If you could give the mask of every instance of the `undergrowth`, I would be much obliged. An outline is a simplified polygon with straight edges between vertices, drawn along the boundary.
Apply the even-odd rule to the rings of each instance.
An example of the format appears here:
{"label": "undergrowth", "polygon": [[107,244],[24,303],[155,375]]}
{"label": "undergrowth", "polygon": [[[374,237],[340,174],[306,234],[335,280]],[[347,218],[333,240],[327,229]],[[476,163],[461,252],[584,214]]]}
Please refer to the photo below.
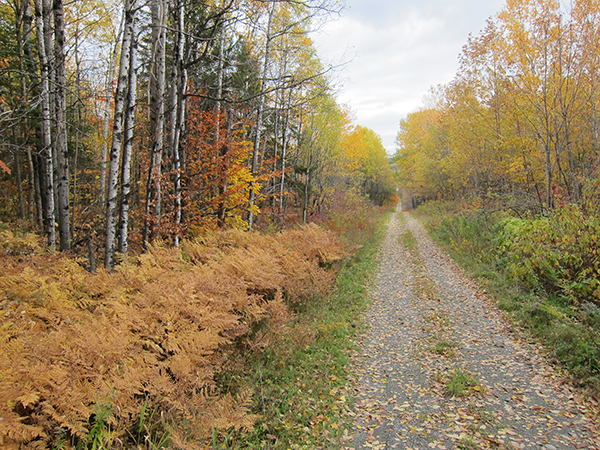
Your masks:
{"label": "undergrowth", "polygon": [[221,231],[182,244],[179,250],[156,244],[147,254],[125,259],[112,275],[101,270],[95,276],[85,271],[83,261],[45,251],[38,237],[0,225],[0,445],[3,449],[256,448],[336,448],[352,431],[347,410],[348,361],[361,313],[367,305],[367,285],[382,232],[382,211],[362,203],[334,211],[322,220],[324,226],[310,225],[268,234]]}
{"label": "undergrowth", "polygon": [[596,193],[587,193],[593,197],[579,205],[559,205],[551,217],[516,218],[503,211],[490,212],[478,205],[432,202],[422,206],[413,213],[428,227],[433,238],[445,247],[456,261],[460,264],[488,291],[497,299],[499,307],[508,312],[549,350],[551,356],[570,373],[576,383],[586,387],[595,397],[600,391],[600,304],[598,300],[598,221]]}
{"label": "undergrowth", "polygon": [[[257,419],[255,397],[265,386],[248,384],[234,391],[222,390],[218,374],[237,367],[246,356],[280,360],[273,344],[298,338],[288,334],[295,312],[331,293],[336,272],[348,255],[337,235],[313,224],[269,235],[231,231],[219,232],[193,242],[184,242],[180,250],[157,245],[144,255],[124,261],[114,273],[89,274],[76,260],[57,254],[45,254],[36,236],[14,233],[5,228],[0,233],[0,435],[0,446],[5,449],[75,448],[79,449],[120,448],[196,448],[211,444],[215,430],[252,430]],[[341,317],[339,327],[323,328],[324,335],[342,334],[352,325]]]}

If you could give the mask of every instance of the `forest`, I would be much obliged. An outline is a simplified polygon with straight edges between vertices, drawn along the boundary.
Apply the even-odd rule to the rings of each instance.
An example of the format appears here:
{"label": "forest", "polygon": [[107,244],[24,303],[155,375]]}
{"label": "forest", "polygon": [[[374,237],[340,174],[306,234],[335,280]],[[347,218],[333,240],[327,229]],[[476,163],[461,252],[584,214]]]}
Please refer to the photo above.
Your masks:
{"label": "forest", "polygon": [[0,409],[0,447],[10,449],[290,448],[336,446],[349,438],[347,366],[366,301],[382,223],[399,193],[433,235],[522,326],[592,399],[600,394],[600,0],[509,0],[463,48],[454,80],[431,90],[424,107],[401,120],[395,156],[389,159],[377,133],[357,123],[350,109],[336,100],[336,80],[344,62],[321,61],[310,34],[341,12],[340,3],[327,0],[0,0]]}
{"label": "forest", "polygon": [[585,0],[574,2],[569,9],[562,8],[560,1],[509,1],[497,17],[490,19],[482,33],[470,37],[460,56],[460,68],[452,82],[432,90],[427,106],[403,119],[398,137],[399,148],[397,157],[405,169],[406,181],[415,195],[427,198],[487,197],[494,195],[521,213],[548,213],[561,201],[577,203],[583,199],[590,182],[597,178],[599,143],[598,83],[600,72],[598,17],[600,5],[596,2]]}
{"label": "forest", "polygon": [[[252,376],[273,368],[269,351],[293,332],[300,335],[277,359],[286,362],[292,353],[304,352],[300,363],[309,362],[315,346],[341,325],[323,325],[314,318],[333,307],[324,300],[336,290],[336,277],[363,246],[362,237],[372,234],[385,205],[394,203],[396,185],[389,158],[376,132],[355,123],[351,110],[335,101],[335,79],[340,66],[321,62],[309,34],[338,13],[341,6],[327,0],[81,0],[1,0],[0,5],[0,285],[0,446],[7,449],[192,448],[221,444],[227,436],[255,432],[264,443],[273,432],[266,417],[265,388],[256,389]],[[343,364],[332,360],[313,373],[327,390]],[[316,420],[325,427],[322,413],[304,417],[300,430]],[[365,279],[355,275],[349,283],[362,292]],[[320,411],[332,411],[329,396]],[[343,308],[352,312],[348,293]],[[251,371],[251,361],[264,367]]]}
{"label": "forest", "polygon": [[336,103],[332,80],[337,67],[321,63],[309,36],[311,31],[339,12],[339,6],[326,0],[300,2],[228,1],[85,1],[68,3],[45,0],[1,2],[2,81],[0,126],[4,137],[0,147],[2,195],[0,215],[5,221],[20,220],[45,231],[49,247],[91,253],[112,270],[117,254],[126,255],[131,245],[139,251],[158,239],[178,245],[180,238],[227,226],[239,229],[301,223],[329,208],[337,191],[354,192],[382,205],[395,190],[384,147],[372,131],[354,124],[351,112]]}

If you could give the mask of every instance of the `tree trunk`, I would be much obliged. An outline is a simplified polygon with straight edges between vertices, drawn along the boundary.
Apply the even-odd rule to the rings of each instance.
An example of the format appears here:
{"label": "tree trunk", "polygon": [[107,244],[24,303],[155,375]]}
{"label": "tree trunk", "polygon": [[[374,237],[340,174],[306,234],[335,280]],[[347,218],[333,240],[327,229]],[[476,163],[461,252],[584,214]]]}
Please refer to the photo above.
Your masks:
{"label": "tree trunk", "polygon": [[[274,114],[275,116],[274,121],[273,142],[274,140],[273,151],[273,164],[272,171],[273,175],[270,175],[268,182],[271,197],[271,210],[272,220],[275,221],[276,217],[276,207],[277,203],[276,194],[277,183],[276,176],[274,175],[277,170],[278,144],[281,125],[281,115],[283,112],[283,107],[285,100],[285,91],[277,91],[275,101]],[[283,72],[281,69],[280,74],[280,79]],[[281,100],[279,97],[281,94]]]}
{"label": "tree trunk", "polygon": [[[25,71],[24,67],[26,66],[31,83],[35,86],[39,85],[40,81],[36,73],[36,69],[31,47],[33,17],[29,0],[23,0],[20,6],[21,10],[22,35],[18,33],[19,46],[21,62],[20,67],[23,73],[21,81],[22,95],[23,99],[27,99],[28,95],[25,77]],[[31,126],[36,127],[37,132],[39,132],[39,126],[23,121],[23,138],[26,145],[26,149],[29,177],[29,218],[32,223],[34,222],[34,204],[36,208],[36,219],[39,227],[43,227],[43,215],[40,188],[40,184],[36,175],[31,148],[30,140]]]}
{"label": "tree trunk", "polygon": [[[113,95],[112,83],[113,83],[114,68],[118,49],[118,37],[109,60],[109,65],[107,70],[105,86],[104,121],[103,126],[101,159],[100,172],[100,181],[101,199],[103,205],[106,201],[106,175],[108,151],[108,136],[110,125],[110,106]],[[125,18],[123,13],[120,28],[118,35],[120,38],[122,31],[123,25]]]}
{"label": "tree trunk", "polygon": [[106,221],[105,256],[105,267],[109,270],[113,270],[115,265],[115,244],[117,217],[118,178],[123,134],[123,122],[124,110],[127,94],[131,61],[131,48],[135,26],[138,5],[136,0],[125,0],[125,22],[122,42],[118,82],[115,97],[115,108],[113,130],[108,174],[107,193]]}
{"label": "tree trunk", "polygon": [[[29,194],[29,211],[30,221],[33,223],[36,218],[39,226],[43,226],[43,222],[41,212],[41,200],[39,188],[39,184],[35,175],[35,170],[32,156],[31,147],[28,143],[27,148],[27,159],[29,174],[30,193]],[[36,205],[37,214],[34,220],[34,204]]]}
{"label": "tree trunk", "polygon": [[81,77],[82,73],[81,66],[81,61],[79,53],[79,34],[80,36],[79,24],[77,24],[74,36],[74,45],[76,76],[76,100],[76,109],[77,121],[75,125],[75,153],[73,163],[72,210],[71,226],[70,231],[72,239],[75,235],[75,213],[77,206],[77,200],[78,162],[81,139],[82,134],[80,128],[82,124],[82,104]]}
{"label": "tree trunk", "polygon": [[38,52],[40,60],[40,94],[42,113],[42,124],[41,131],[43,144],[42,153],[44,161],[45,191],[45,210],[44,219],[48,245],[54,248],[56,239],[55,230],[54,189],[53,178],[53,163],[51,139],[50,110],[49,73],[49,65],[46,52],[44,24],[48,21],[44,20],[44,15],[49,14],[48,0],[35,0],[36,32],[37,32]]}
{"label": "tree trunk", "polygon": [[136,97],[137,77],[136,71],[137,67],[137,40],[138,30],[137,21],[134,21],[130,49],[129,78],[127,98],[127,104],[125,113],[124,130],[124,140],[121,170],[121,195],[119,221],[119,252],[125,255],[128,250],[128,226],[130,202],[131,182],[131,162],[134,134],[135,118],[134,114],[135,110]]}
{"label": "tree trunk", "polygon": [[171,143],[174,177],[174,191],[175,229],[173,241],[175,247],[179,247],[180,235],[180,228],[182,216],[180,142],[181,132],[184,125],[185,105],[185,94],[187,83],[187,70],[184,63],[185,29],[185,13],[183,0],[177,0],[176,5],[177,38],[174,49],[174,60],[172,76],[172,88],[171,131]]}
{"label": "tree trunk", "polygon": [[[27,0],[21,4],[15,1],[16,29],[16,42],[19,49],[19,59],[20,81],[22,102],[26,104],[28,96],[26,82],[24,59],[24,40],[20,30],[30,39],[30,23],[26,24],[27,21],[31,22],[30,5]],[[21,219],[26,221],[25,212],[24,195],[23,193],[21,167],[19,149],[15,152],[17,172],[17,179],[19,195],[19,203]],[[29,123],[25,120],[21,120],[21,134],[22,142],[29,153],[28,131]],[[32,207],[33,193],[33,186],[30,182],[29,189],[29,208]],[[33,223],[33,217],[32,210],[30,210],[29,219]],[[16,127],[13,130],[16,139]]]}
{"label": "tree trunk", "polygon": [[45,47],[45,51],[48,64],[48,78],[49,100],[51,127],[51,138],[52,150],[51,154],[52,158],[52,181],[54,200],[54,209],[55,226],[56,228],[58,198],[57,197],[57,187],[58,183],[57,178],[56,143],[56,137],[52,134],[55,130],[53,118],[56,117],[55,104],[55,67],[53,41],[52,0],[42,0],[43,4],[43,8],[44,36],[43,40]]}
{"label": "tree trunk", "polygon": [[161,215],[161,190],[162,156],[164,145],[164,122],[165,110],[164,106],[165,76],[166,14],[164,0],[152,0],[151,6],[152,24],[152,51],[150,67],[150,125],[152,140],[151,160],[148,176],[146,196],[145,223],[143,235],[143,243],[144,249],[148,249],[149,242],[154,239]]}
{"label": "tree trunk", "polygon": [[90,232],[90,234],[88,237],[88,251],[89,269],[90,273],[94,274],[96,271],[96,261],[94,249],[94,241],[93,236]]}
{"label": "tree trunk", "polygon": [[225,30],[224,25],[222,23],[218,38],[219,42],[218,67],[217,72],[217,88],[216,99],[217,97],[215,108],[217,115],[216,129],[215,132],[216,139],[218,139],[219,134],[220,125],[219,121],[220,119],[219,115],[221,110],[221,101],[223,94],[223,80],[224,58],[224,41],[225,37],[224,34]]}
{"label": "tree trunk", "polygon": [[19,153],[20,152],[18,148],[15,152],[15,159],[16,173],[18,189],[19,211],[19,215],[20,219],[24,221],[26,220],[25,211],[25,206],[23,193],[22,182],[21,165],[21,161]]}
{"label": "tree trunk", "polygon": [[[219,204],[217,214],[218,226],[221,228],[225,227],[226,223],[227,208],[225,195],[229,186],[229,178],[226,168],[226,173],[223,174],[223,178],[219,187],[219,191],[218,193],[221,200]],[[233,128],[233,108],[230,107],[227,114],[227,127],[225,139],[226,143],[221,146],[221,158],[231,151],[231,147]]]}
{"label": "tree trunk", "polygon": [[288,132],[289,120],[292,98],[292,89],[290,89],[285,119],[283,127],[283,133],[282,137],[283,141],[282,146],[282,161],[281,168],[282,172],[281,176],[279,208],[279,214],[282,214],[283,210],[284,197],[285,193],[285,180],[286,162],[288,139]]}
{"label": "tree trunk", "polygon": [[[266,40],[261,85],[261,91],[257,113],[255,141],[253,151],[252,165],[251,169],[253,178],[257,176],[258,166],[258,162],[261,140],[261,132],[266,94],[265,89],[270,59],[270,51],[272,36],[272,30],[275,7],[275,2],[269,3],[269,14],[266,35]],[[248,223],[248,229],[252,230],[254,223],[254,213],[256,198],[256,181],[252,181],[249,198],[250,207]]]}
{"label": "tree trunk", "polygon": [[70,250],[71,246],[70,211],[70,189],[69,163],[67,141],[66,96],[66,73],[64,44],[65,44],[63,4],[62,0],[54,0],[53,8],[54,16],[54,25],[55,73],[56,81],[55,85],[56,139],[57,177],[58,182],[57,187],[58,211],[57,215],[61,250]]}
{"label": "tree trunk", "polygon": [[303,224],[307,224],[307,217],[309,198],[310,173],[310,165],[306,170],[306,180],[304,190],[303,214]]}

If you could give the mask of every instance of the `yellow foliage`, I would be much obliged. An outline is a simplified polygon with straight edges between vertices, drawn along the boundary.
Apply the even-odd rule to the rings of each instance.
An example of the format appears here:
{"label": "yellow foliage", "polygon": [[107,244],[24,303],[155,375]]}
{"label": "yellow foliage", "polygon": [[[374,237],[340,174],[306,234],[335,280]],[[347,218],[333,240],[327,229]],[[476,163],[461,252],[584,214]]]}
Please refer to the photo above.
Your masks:
{"label": "yellow foliage", "polygon": [[600,73],[599,44],[599,3],[595,0],[568,4],[552,0],[508,0],[500,12],[489,20],[479,35],[470,37],[460,57],[460,68],[452,82],[435,90],[428,108],[411,114],[402,122],[398,140],[399,148],[396,157],[406,189],[412,194],[424,198],[454,199],[460,197],[477,197],[494,201],[499,198],[523,211],[546,212],[554,206],[556,194],[566,193],[569,201],[579,202],[584,181],[597,178],[598,132],[598,96],[597,82]]}

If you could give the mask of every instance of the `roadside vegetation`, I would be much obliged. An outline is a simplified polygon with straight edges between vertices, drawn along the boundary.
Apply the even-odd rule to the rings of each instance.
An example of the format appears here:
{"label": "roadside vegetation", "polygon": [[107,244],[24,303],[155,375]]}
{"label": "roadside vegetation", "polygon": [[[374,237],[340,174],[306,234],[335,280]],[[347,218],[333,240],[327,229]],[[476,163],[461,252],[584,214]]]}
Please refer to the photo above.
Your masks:
{"label": "roadside vegetation", "polygon": [[294,307],[294,318],[289,324],[288,332],[264,352],[248,354],[243,365],[236,370],[223,373],[221,381],[225,389],[236,391],[243,390],[245,386],[256,386],[252,409],[260,418],[251,432],[228,432],[222,429],[215,438],[215,448],[245,448],[300,449],[337,448],[352,441],[354,432],[354,418],[349,412],[353,394],[348,384],[351,377],[350,358],[355,349],[354,337],[364,327],[360,317],[369,304],[368,285],[377,265],[376,256],[379,245],[383,238],[389,211],[371,207],[360,207],[360,213],[354,208],[345,208],[333,217],[330,224],[338,227],[343,223],[342,236],[351,236],[355,254],[343,261],[335,285],[329,295],[317,297]]}
{"label": "roadside vegetation", "polygon": [[507,210],[497,210],[479,201],[475,203],[457,202],[430,202],[419,207],[414,213],[428,228],[432,236],[448,250],[455,260],[465,268],[498,302],[499,307],[506,311],[547,348],[551,357],[569,372],[576,383],[587,388],[596,397],[600,391],[600,306],[598,283],[600,272],[597,240],[600,233],[598,197],[599,187],[594,184],[584,193],[586,200],[578,204],[560,203],[551,216],[516,217]]}
{"label": "roadside vegetation", "polygon": [[310,448],[332,445],[348,436],[349,418],[345,413],[351,338],[360,327],[359,315],[368,303],[366,287],[373,266],[384,210],[356,196],[321,218],[322,225],[310,224],[276,232],[217,231],[193,240],[183,241],[179,249],[156,243],[147,253],[121,261],[112,274],[102,269],[91,275],[83,263],[67,255],[46,252],[39,236],[21,232],[5,223],[0,227],[0,277],[2,325],[0,329],[0,442],[3,448],[199,448],[294,448],[310,442]]}

